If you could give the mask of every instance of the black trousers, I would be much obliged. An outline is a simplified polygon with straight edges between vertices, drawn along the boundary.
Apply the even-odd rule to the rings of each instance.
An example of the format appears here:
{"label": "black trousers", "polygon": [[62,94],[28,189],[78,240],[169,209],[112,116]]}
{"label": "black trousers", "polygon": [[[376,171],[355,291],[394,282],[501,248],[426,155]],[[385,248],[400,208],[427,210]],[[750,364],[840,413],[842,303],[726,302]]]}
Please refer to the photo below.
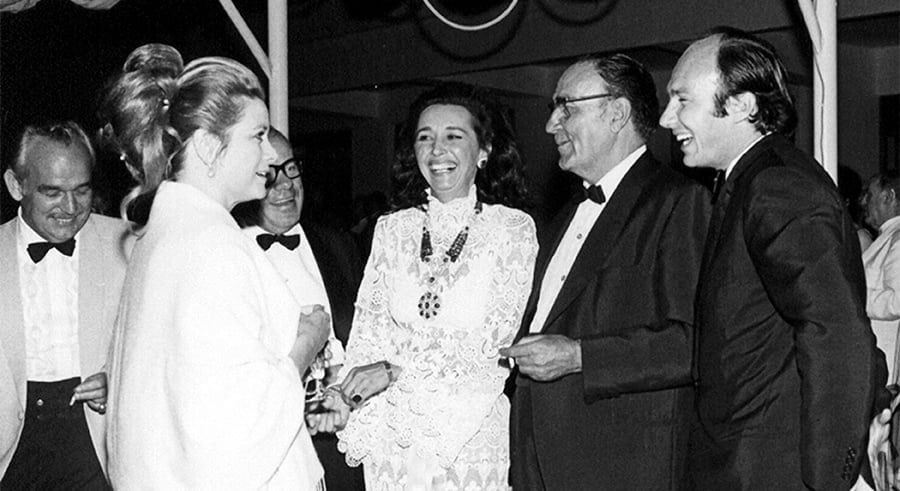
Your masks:
{"label": "black trousers", "polygon": [[3,490],[110,490],[95,452],[85,418],[81,401],[70,407],[69,402],[75,387],[81,382],[80,377],[54,382],[27,382],[27,403],[23,431],[14,455],[0,485]]}

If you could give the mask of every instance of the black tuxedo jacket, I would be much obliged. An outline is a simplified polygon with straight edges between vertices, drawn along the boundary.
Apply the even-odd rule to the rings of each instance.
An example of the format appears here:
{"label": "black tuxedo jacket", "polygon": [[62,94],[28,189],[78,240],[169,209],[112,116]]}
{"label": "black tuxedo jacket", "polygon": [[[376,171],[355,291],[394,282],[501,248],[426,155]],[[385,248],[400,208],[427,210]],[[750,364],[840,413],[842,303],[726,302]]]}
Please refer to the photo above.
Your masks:
{"label": "black tuxedo jacket", "polygon": [[780,136],[770,134],[751,148],[736,164],[716,201],[701,273],[698,300],[697,404],[699,421],[691,436],[691,473],[698,490],[847,489],[854,483],[861,459],[866,456],[865,443],[876,389],[884,384],[884,357],[877,349],[865,311],[866,287],[856,232],[834,184],[819,165]]}
{"label": "black tuxedo jacket", "polygon": [[[677,489],[682,480],[692,398],[691,369],[695,291],[710,208],[710,196],[703,187],[660,163],[646,152],[624,177],[591,230],[540,332],[547,334],[562,334],[581,341],[583,371],[545,384],[517,375],[511,422],[511,482],[515,489],[601,490],[630,489]],[[526,334],[534,315],[544,272],[576,207],[575,201],[561,211],[554,225],[542,233],[542,245],[536,264],[534,287],[524,315],[521,336]]]}
{"label": "black tuxedo jacket", "polygon": [[[321,274],[331,308],[333,325],[336,336],[345,347],[351,328],[355,301],[363,270],[363,265],[355,242],[349,234],[322,226],[311,224],[303,224],[303,228]],[[313,442],[320,460],[325,470],[326,485],[328,489],[352,491],[361,491],[365,488],[361,467],[350,468],[346,465],[343,454],[337,450],[337,438],[332,434],[318,434],[313,437]]]}
{"label": "black tuxedo jacket", "polygon": [[363,266],[354,239],[347,233],[314,224],[303,224],[303,228],[321,274],[331,308],[333,325],[336,337],[346,346],[351,326],[356,296],[362,278]]}

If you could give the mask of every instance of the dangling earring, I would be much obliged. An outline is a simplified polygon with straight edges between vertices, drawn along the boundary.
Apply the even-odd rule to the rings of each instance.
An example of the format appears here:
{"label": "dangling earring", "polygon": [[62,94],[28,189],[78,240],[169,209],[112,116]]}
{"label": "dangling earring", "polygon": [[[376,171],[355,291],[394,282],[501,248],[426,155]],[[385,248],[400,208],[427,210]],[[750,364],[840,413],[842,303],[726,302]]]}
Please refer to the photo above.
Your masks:
{"label": "dangling earring", "polygon": [[212,163],[208,165],[208,170],[207,175],[209,178],[213,178],[215,175],[215,170],[214,163]]}
{"label": "dangling earring", "polygon": [[482,159],[478,161],[477,166],[478,169],[483,169],[486,164],[486,159]]}

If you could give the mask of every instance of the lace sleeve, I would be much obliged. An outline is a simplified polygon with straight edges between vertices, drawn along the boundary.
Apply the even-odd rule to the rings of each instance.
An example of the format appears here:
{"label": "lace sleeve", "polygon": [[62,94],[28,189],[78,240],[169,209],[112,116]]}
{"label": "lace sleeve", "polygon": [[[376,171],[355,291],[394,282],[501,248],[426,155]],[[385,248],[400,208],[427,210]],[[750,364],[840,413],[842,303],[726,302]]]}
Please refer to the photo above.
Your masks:
{"label": "lace sleeve", "polygon": [[338,380],[343,380],[351,368],[391,358],[393,348],[388,335],[391,331],[392,322],[388,309],[388,293],[391,281],[390,276],[392,269],[389,258],[389,248],[385,245],[390,239],[386,223],[391,216],[380,218],[375,228],[370,255],[364,273],[357,297],[351,331],[346,349],[345,358]]}
{"label": "lace sleeve", "polygon": [[510,344],[518,330],[531,289],[535,261],[538,249],[534,222],[529,216],[521,212],[515,211],[505,218],[503,226],[508,230],[507,239],[500,247],[498,270],[492,279],[492,289],[496,292],[489,307],[485,321],[491,336],[491,349],[495,350]]}

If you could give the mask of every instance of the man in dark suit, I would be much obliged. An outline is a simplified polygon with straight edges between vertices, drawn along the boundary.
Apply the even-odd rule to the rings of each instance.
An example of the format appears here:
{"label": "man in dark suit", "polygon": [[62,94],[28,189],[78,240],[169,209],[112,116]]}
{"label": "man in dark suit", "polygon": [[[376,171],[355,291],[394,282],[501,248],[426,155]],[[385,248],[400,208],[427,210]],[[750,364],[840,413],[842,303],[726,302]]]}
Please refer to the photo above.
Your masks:
{"label": "man in dark suit", "polygon": [[786,72],[772,47],[747,33],[725,28],[692,44],[680,58],[668,86],[670,100],[660,122],[671,130],[684,153],[685,165],[724,170],[725,181],[718,191],[703,259],[697,303],[697,409],[699,420],[691,432],[690,467],[696,489],[848,489],[853,484],[865,452],[865,439],[876,390],[883,382],[883,362],[865,314],[866,287],[855,229],[833,182],[819,164],[795,148],[786,138],[796,125],[796,115],[786,87]]}
{"label": "man in dark suit", "polygon": [[[258,242],[284,278],[287,286],[301,305],[322,304],[332,317],[333,336],[329,341],[328,350],[331,357],[329,374],[336,371],[343,358],[343,346],[347,342],[352,321],[355,298],[361,280],[362,268],[355,242],[349,234],[319,226],[301,225],[300,220],[303,204],[302,162],[294,156],[293,150],[287,139],[278,130],[270,129],[269,139],[277,154],[278,165],[272,167],[266,197],[259,201],[243,205],[235,210],[235,214],[245,227],[244,231]],[[354,491],[364,489],[361,468],[349,468],[336,446],[337,440],[334,434],[319,433],[313,436],[313,443],[325,471],[326,486],[330,489]]]}
{"label": "man in dark suit", "polygon": [[585,58],[569,67],[558,82],[546,131],[554,136],[560,156],[559,167],[583,178],[587,200],[574,199],[541,235],[542,243],[536,266],[534,286],[517,343],[500,351],[518,366],[511,418],[511,483],[515,489],[597,490],[632,489],[677,489],[681,482],[691,402],[691,354],[693,343],[693,302],[710,204],[704,188],[655,160],[644,144],[655,128],[659,108],[651,75],[636,61],[624,55]]}

